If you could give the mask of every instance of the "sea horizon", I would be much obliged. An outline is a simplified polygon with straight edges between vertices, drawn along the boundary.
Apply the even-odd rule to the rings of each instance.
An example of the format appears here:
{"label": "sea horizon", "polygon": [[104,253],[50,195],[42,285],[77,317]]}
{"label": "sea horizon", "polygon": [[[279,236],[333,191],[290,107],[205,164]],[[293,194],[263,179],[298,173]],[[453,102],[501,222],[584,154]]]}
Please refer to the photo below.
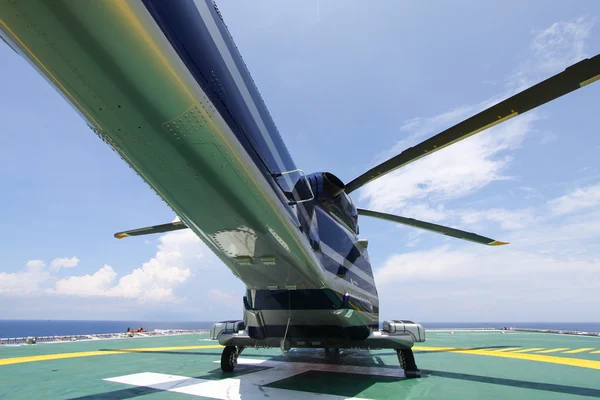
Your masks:
{"label": "sea horizon", "polygon": [[[156,320],[152,321],[136,320],[46,320],[24,319],[1,319],[0,324],[0,338],[7,338],[37,336],[57,336],[102,334],[126,332],[128,328],[135,330],[142,327],[147,331],[162,330],[193,330],[210,329],[214,321],[196,321],[192,320],[176,321],[164,321]],[[496,328],[512,327],[517,328],[543,329],[573,331],[600,332],[600,322],[589,322],[533,321],[527,322],[491,321],[489,322],[421,322],[425,329]]]}

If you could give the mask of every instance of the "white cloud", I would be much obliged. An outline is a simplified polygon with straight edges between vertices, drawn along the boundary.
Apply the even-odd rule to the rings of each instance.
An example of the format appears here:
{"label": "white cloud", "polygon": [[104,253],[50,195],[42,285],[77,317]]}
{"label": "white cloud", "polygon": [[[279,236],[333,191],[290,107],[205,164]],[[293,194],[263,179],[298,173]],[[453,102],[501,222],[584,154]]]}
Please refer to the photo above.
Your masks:
{"label": "white cloud", "polygon": [[[427,252],[405,254],[401,257],[392,256],[376,275],[380,293],[384,318],[416,318],[416,313],[422,319],[431,321],[434,315],[443,319],[442,308],[451,306],[453,318],[474,306],[481,307],[481,314],[468,313],[471,319],[493,320],[569,320],[570,312],[561,303],[569,304],[578,308],[578,315],[593,314],[598,304],[596,293],[600,285],[600,261],[561,259],[552,255],[510,250],[500,248],[477,252],[463,250],[453,251],[443,247]],[[412,315],[405,316],[392,315],[399,287],[403,288],[405,298],[414,303],[413,310],[409,304],[403,305]]]}
{"label": "white cloud", "polygon": [[408,234],[408,240],[410,240],[406,243],[406,247],[415,247],[421,242],[423,234],[427,231],[417,229],[413,229],[411,233]]}
{"label": "white cloud", "polygon": [[92,275],[74,276],[60,280],[56,284],[56,294],[88,296],[108,296],[111,292],[111,286],[117,275],[113,268],[107,265],[106,265]]}
{"label": "white cloud", "polygon": [[[513,160],[506,152],[518,148],[528,134],[532,131],[535,120],[540,118],[539,114],[531,111],[526,114],[464,140],[373,181],[360,190],[360,199],[368,202],[368,207],[381,211],[400,212],[407,216],[419,218],[439,208],[439,203],[471,194],[485,187],[494,181],[512,179],[505,173]],[[532,53],[529,59],[521,65],[518,72],[508,79],[505,93],[488,100],[471,105],[464,105],[432,117],[411,119],[402,124],[401,131],[411,133],[408,137],[398,142],[392,151],[393,155],[432,134],[437,133],[454,124],[505,98],[585,57],[585,41],[595,21],[581,18],[574,21],[559,22],[546,29],[534,32],[531,47]],[[431,221],[447,218],[439,215]]]}
{"label": "white cloud", "polygon": [[520,229],[529,226],[538,219],[534,210],[529,208],[512,210],[497,208],[485,210],[486,211],[465,210],[455,211],[454,213],[459,216],[461,223],[472,226],[484,222],[491,222],[505,230]]}
{"label": "white cloud", "polygon": [[[557,198],[542,202],[535,206],[517,209],[494,208],[485,210],[465,209],[447,209],[439,204],[435,209],[422,204],[411,208],[411,216],[433,222],[441,222],[445,225],[468,231],[474,231],[489,237],[485,230],[499,228],[510,233],[498,233],[498,237],[491,235],[495,240],[506,241],[516,240],[527,246],[539,245],[540,238],[546,238],[546,243],[558,240],[571,243],[562,245],[564,250],[577,246],[577,242],[587,238],[597,237],[600,233],[600,224],[595,222],[600,218],[600,212],[596,211],[596,206],[600,205],[600,184],[593,184],[588,186],[581,187]],[[437,234],[415,229],[407,237],[407,247],[415,247],[425,235],[437,236]],[[536,198],[544,198],[540,194]],[[415,231],[420,235],[415,237]],[[553,234],[548,237],[548,231]]]}
{"label": "white cloud", "polygon": [[420,238],[417,238],[412,240],[408,242],[407,241],[406,247],[414,247],[418,244],[419,244],[421,240]]}
{"label": "white cloud", "polygon": [[[176,290],[193,278],[193,271],[200,273],[200,279],[210,274],[211,278],[217,276],[217,282],[227,282],[230,289],[243,287],[238,280],[231,282],[227,280],[235,279],[227,269],[191,230],[182,230],[168,233],[157,238],[157,251],[152,258],[127,274],[121,275],[111,265],[106,265],[92,273],[58,279],[51,274],[62,268],[78,264],[78,257],[66,258],[55,258],[50,264],[50,268],[46,268],[46,262],[42,260],[29,260],[23,270],[15,273],[0,273],[0,294],[10,296],[50,295],[67,297],[72,296],[87,298],[121,298],[135,300],[140,304],[151,303],[167,303],[180,302],[185,299],[177,295]],[[208,290],[205,285],[216,283],[215,282],[196,282],[195,286],[204,287],[203,291],[209,299],[214,300],[228,308],[239,308],[241,297],[216,289]]]}
{"label": "white cloud", "polygon": [[41,293],[43,289],[44,284],[51,280],[50,274],[45,269],[46,263],[42,260],[29,260],[26,264],[25,270],[20,272],[8,273],[0,272],[0,294],[14,296],[27,296]]}
{"label": "white cloud", "polygon": [[[446,312],[455,322],[463,317],[472,321],[477,314],[480,320],[512,321],[569,320],[573,307],[577,307],[577,315],[593,314],[598,306],[597,292],[600,287],[600,211],[585,201],[600,185],[596,184],[581,188],[557,198],[523,210],[496,210],[492,215],[498,216],[498,222],[521,225],[510,233],[510,246],[488,247],[454,241],[451,245],[389,256],[375,272],[375,279],[378,284],[383,318],[412,318],[427,321],[441,320]],[[397,294],[400,287],[403,292],[405,314],[395,315]],[[559,210],[565,214],[552,214],[551,209]],[[474,224],[481,215],[474,215]]]}
{"label": "white cloud", "polygon": [[[175,288],[185,282],[193,275],[188,265],[198,265],[199,259],[204,261],[209,250],[191,230],[184,230],[166,233],[158,238],[158,250],[155,256],[131,272],[117,280],[117,274],[111,266],[106,265],[92,275],[74,276],[57,281],[55,294],[64,295],[91,296],[103,297],[118,297],[136,299],[141,303],[152,302],[168,302],[179,301],[174,292]],[[204,267],[210,267],[212,260],[206,260]]]}
{"label": "white cloud", "polygon": [[[459,320],[464,316],[470,321],[478,320],[497,321],[528,321],[569,320],[572,313],[571,307],[576,307],[578,316],[596,313],[598,302],[596,294],[600,284],[600,258],[585,259],[577,256],[566,256],[549,248],[546,252],[529,249],[510,249],[506,247],[477,249],[465,247],[453,251],[446,247],[440,247],[431,250],[390,256],[375,275],[380,295],[382,318],[412,318],[423,321]],[[402,288],[404,302],[402,315],[398,315],[397,298],[398,289]],[[552,244],[554,248],[566,244],[560,241]]]}
{"label": "white cloud", "polygon": [[555,215],[563,215],[572,213],[579,210],[600,205],[600,184],[577,189],[566,195],[552,200],[548,202],[548,207],[550,212]]}
{"label": "white cloud", "polygon": [[[445,112],[439,115],[431,117],[417,117],[406,121],[400,126],[400,131],[403,132],[409,133],[411,141],[424,136],[438,133],[442,130],[467,117],[473,113],[474,109],[479,107],[484,108],[484,104],[475,106],[471,105],[464,105]],[[403,140],[391,151],[400,150],[404,150],[411,142]]]}
{"label": "white cloud", "polygon": [[136,298],[143,302],[148,301],[167,301],[176,300],[172,290],[180,284],[184,282],[191,276],[191,272],[189,268],[185,268],[179,263],[183,256],[177,252],[167,252],[160,250],[155,257],[119,280],[118,285],[111,290],[114,295],[125,297]]}
{"label": "white cloud", "polygon": [[38,272],[42,271],[45,267],[46,265],[45,261],[41,260],[29,260],[26,264],[26,270],[29,272]]}
{"label": "white cloud", "polygon": [[589,36],[591,30],[595,24],[595,19],[588,19],[583,17],[572,21],[563,21],[552,24],[550,27],[536,32],[530,47],[534,51],[536,65],[540,72],[548,74],[553,74],[558,72],[566,66],[581,60],[587,56],[585,49],[585,41]]}
{"label": "white cloud", "polygon": [[452,251],[450,251],[445,247],[427,251],[406,253],[393,255],[386,260],[381,268],[376,269],[375,278],[378,285],[388,285],[400,282],[412,281],[411,282],[423,279],[433,279],[435,280],[444,279],[448,276],[457,276],[459,270],[464,263],[470,259],[471,254]]}
{"label": "white cloud", "polygon": [[51,268],[56,271],[57,270],[61,268],[73,268],[77,266],[80,260],[77,257],[73,256],[74,257],[66,258],[68,257],[60,258],[55,258],[55,259],[51,261]]}
{"label": "white cloud", "polygon": [[563,70],[568,66],[582,60],[588,56],[585,50],[586,41],[597,20],[582,17],[575,20],[558,22],[545,29],[531,32],[534,36],[530,45],[531,55],[520,67],[518,71],[510,77],[507,86],[513,88],[515,92],[540,81]]}
{"label": "white cloud", "polygon": [[[431,156],[426,157],[370,183],[361,190],[360,199],[369,201],[369,207],[377,210],[392,212],[401,210],[413,212],[415,208],[423,206],[423,201],[438,202],[461,197],[472,193],[484,187],[492,181],[511,178],[503,174],[510,161],[509,157],[502,154],[506,151],[519,147],[525,135],[530,131],[535,115],[529,114],[494,128],[442,150]],[[412,212],[410,216],[417,216]]]}
{"label": "white cloud", "polygon": [[[549,285],[568,285],[575,277],[578,282],[582,274],[589,274],[584,287],[592,285],[600,288],[600,263],[581,260],[563,259],[553,253],[540,254],[519,249],[511,250],[507,247],[451,250],[445,246],[430,250],[393,255],[387,259],[383,266],[376,271],[375,277],[377,282],[383,285],[389,285],[400,282],[425,282],[444,281],[451,287],[459,281],[468,281],[481,283],[514,285],[516,290],[524,284],[530,287],[545,287]],[[571,277],[564,281],[566,275]]]}

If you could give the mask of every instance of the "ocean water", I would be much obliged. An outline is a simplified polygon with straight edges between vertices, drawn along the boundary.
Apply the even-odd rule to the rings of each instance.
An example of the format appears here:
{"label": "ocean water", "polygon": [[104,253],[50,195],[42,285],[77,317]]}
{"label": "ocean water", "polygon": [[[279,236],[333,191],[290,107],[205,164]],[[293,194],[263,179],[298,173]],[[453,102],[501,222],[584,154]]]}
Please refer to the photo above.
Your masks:
{"label": "ocean water", "polygon": [[[0,320],[0,338],[35,336],[52,336],[94,334],[126,332],[128,327],[134,330],[142,326],[148,331],[156,329],[209,329],[214,321],[96,321],[74,320]],[[425,328],[498,328],[509,327],[593,332],[600,332],[600,322],[591,323],[587,322],[576,323],[550,322],[461,322],[454,323],[443,322],[421,322]]]}
{"label": "ocean water", "polygon": [[115,333],[126,332],[128,328],[135,330],[141,327],[148,331],[159,329],[183,329],[187,330],[198,329],[208,329],[212,326],[213,322],[201,321],[103,321],[81,320],[0,320],[0,337],[4,338],[34,336],[52,336],[75,335],[92,334]]}

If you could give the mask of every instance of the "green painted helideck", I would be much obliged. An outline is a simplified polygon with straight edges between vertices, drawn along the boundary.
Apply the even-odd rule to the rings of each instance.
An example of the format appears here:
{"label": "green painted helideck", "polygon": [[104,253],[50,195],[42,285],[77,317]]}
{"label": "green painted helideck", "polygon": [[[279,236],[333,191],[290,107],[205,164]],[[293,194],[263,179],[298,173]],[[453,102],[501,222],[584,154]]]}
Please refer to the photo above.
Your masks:
{"label": "green painted helideck", "polygon": [[599,338],[511,331],[441,331],[429,330],[427,345],[414,347],[423,376],[419,379],[405,379],[394,351],[343,351],[340,355],[327,354],[322,350],[296,350],[285,356],[278,350],[245,350],[234,373],[223,373],[219,367],[221,348],[216,342],[208,340],[206,333],[163,337],[137,337],[126,339],[0,347],[0,398],[15,399],[169,399],[220,398],[263,399],[267,398],[320,399],[360,398],[375,399],[576,399],[600,397],[600,342]]}

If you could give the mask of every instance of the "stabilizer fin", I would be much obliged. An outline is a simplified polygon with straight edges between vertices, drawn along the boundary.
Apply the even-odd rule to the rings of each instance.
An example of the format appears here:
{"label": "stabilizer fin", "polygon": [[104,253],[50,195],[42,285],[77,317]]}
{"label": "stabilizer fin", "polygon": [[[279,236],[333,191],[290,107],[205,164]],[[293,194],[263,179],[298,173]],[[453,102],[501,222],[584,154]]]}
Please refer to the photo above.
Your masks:
{"label": "stabilizer fin", "polygon": [[151,234],[161,233],[184,229],[188,228],[183,222],[179,221],[170,223],[154,226],[145,227],[136,229],[119,232],[114,234],[114,238],[120,239],[133,236],[139,236]]}

